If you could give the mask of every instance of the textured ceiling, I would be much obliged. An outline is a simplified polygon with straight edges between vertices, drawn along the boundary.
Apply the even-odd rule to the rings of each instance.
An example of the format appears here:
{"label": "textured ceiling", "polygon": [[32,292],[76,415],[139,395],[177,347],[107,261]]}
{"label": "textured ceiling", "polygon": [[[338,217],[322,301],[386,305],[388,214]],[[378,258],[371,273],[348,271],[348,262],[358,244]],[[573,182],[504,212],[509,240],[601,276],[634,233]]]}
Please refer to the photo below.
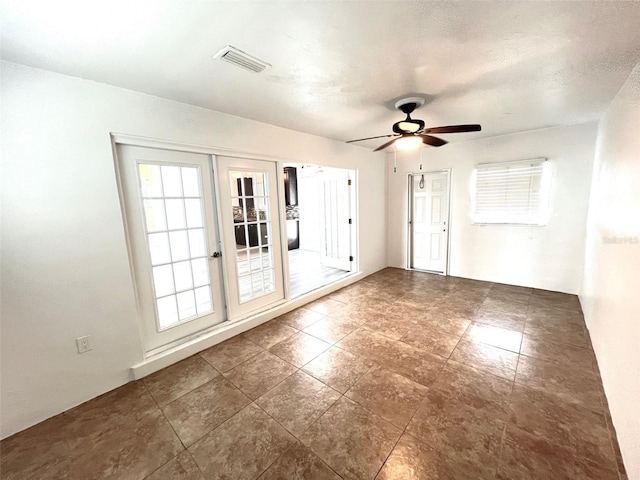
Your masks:
{"label": "textured ceiling", "polygon": [[[391,124],[403,116],[392,108],[394,100],[408,93],[426,95],[428,103],[413,115],[432,126],[462,123],[482,123],[483,132],[442,136],[452,141],[593,120],[598,118],[640,59],[640,2],[375,2],[261,2],[151,1],[59,1],[1,0],[2,59],[114,85],[326,137],[342,140],[390,133]],[[211,58],[224,45],[231,44],[273,65],[270,69],[258,75]],[[371,148],[381,141],[362,143]]]}

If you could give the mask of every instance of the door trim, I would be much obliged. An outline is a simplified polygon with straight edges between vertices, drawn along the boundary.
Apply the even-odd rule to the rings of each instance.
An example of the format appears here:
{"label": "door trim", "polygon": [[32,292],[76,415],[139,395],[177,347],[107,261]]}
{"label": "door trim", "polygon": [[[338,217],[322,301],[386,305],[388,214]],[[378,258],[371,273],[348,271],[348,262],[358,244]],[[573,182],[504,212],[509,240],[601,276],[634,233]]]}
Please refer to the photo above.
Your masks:
{"label": "door trim", "polygon": [[[452,172],[451,168],[437,170],[412,172],[407,174],[408,196],[407,223],[406,264],[405,269],[435,274],[448,277],[450,269],[451,226]],[[413,202],[413,191],[412,178],[416,175],[421,175],[436,174],[438,173],[447,173],[448,185],[447,184],[448,191],[447,232],[445,268],[443,273],[432,271],[419,269],[411,267],[412,259],[413,245],[412,224]]]}
{"label": "door trim", "polygon": [[116,144],[171,150],[194,153],[198,153],[217,156],[237,157],[255,160],[263,160],[275,162],[299,163],[299,160],[293,160],[288,158],[262,154],[258,153],[208,145],[192,144],[132,135],[110,132],[112,147]]}
{"label": "door trim", "polygon": [[[215,325],[195,334],[189,335],[163,346],[147,351],[144,345],[144,331],[140,320],[142,313],[138,292],[139,288],[135,273],[133,253],[130,247],[131,235],[127,219],[127,213],[125,209],[125,194],[122,184],[122,173],[119,165],[120,161],[117,150],[117,145],[124,145],[200,154],[209,155],[212,166],[213,177],[212,181],[215,185],[219,174],[215,157],[220,156],[236,157],[254,160],[264,160],[276,163],[276,172],[278,192],[278,206],[279,212],[284,212],[284,193],[280,185],[283,179],[281,170],[283,163],[296,163],[296,161],[288,158],[207,145],[193,144],[114,132],[110,132],[110,138],[118,199],[127,254],[129,272],[132,286],[134,290],[134,297],[136,312],[136,328],[138,332],[138,339],[144,360],[160,356],[165,352],[171,352],[198,341],[198,339],[214,335],[216,331],[226,329],[225,325],[246,319],[261,314],[254,312],[234,318],[230,317],[228,308],[229,296],[228,288],[223,288],[223,292],[227,321]],[[223,234],[221,219],[220,192],[218,188],[214,188],[215,209],[222,248],[226,248],[222,238]],[[267,308],[274,308],[291,301],[288,281],[284,281],[284,299]],[[283,258],[283,273],[288,274],[288,261],[284,259],[286,254],[286,246],[281,246]],[[227,281],[227,273],[224,261],[221,266],[223,278]],[[280,236],[286,233],[280,221]]]}

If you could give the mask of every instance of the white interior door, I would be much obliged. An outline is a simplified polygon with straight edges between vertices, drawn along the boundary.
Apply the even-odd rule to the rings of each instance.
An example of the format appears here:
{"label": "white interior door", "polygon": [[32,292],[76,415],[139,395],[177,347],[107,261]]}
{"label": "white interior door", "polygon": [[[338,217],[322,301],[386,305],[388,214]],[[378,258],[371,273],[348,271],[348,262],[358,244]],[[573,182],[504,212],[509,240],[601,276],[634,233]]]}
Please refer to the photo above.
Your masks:
{"label": "white interior door", "polygon": [[199,154],[122,145],[117,145],[117,152],[119,172],[126,215],[126,221],[144,346],[147,352],[166,346],[224,321],[226,317],[220,261],[212,256],[219,246],[210,156]]}
{"label": "white interior door", "polygon": [[448,248],[449,190],[449,171],[410,175],[411,184],[410,239],[410,264],[412,268],[446,274]]}
{"label": "white interior door", "polygon": [[216,162],[218,172],[222,225],[225,249],[223,253],[228,281],[228,297],[230,316],[234,319],[243,317],[250,313],[285,299],[284,289],[279,207],[278,200],[278,185],[275,162],[218,156]]}
{"label": "white interior door", "polygon": [[347,271],[351,271],[351,230],[352,224],[350,198],[350,190],[351,182],[349,176],[349,170],[341,169],[324,168],[319,177],[320,209],[320,245],[321,263],[326,266]]}

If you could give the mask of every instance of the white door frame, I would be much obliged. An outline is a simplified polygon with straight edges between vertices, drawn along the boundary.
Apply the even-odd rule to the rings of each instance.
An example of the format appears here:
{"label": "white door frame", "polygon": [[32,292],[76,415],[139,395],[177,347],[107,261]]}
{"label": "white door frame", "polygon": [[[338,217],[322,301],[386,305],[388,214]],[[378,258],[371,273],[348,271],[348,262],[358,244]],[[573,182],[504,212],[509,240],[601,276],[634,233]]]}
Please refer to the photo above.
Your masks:
{"label": "white door frame", "polygon": [[[235,225],[231,211],[231,191],[228,198],[220,198],[220,205],[221,239],[228,239],[226,250],[222,252],[223,262],[227,267],[226,272],[227,290],[229,297],[228,307],[231,321],[235,321],[280,304],[287,300],[285,289],[283,247],[285,243],[282,239],[283,211],[280,206],[280,192],[284,185],[278,173],[279,166],[277,162],[226,156],[221,155],[216,158],[214,162],[219,173],[218,180],[220,196],[229,190],[229,173],[231,169],[245,171],[260,172],[269,176],[269,170],[273,170],[274,177],[267,184],[270,191],[269,198],[275,200],[275,206],[272,202],[268,208],[272,209],[270,218],[272,231],[271,240],[275,240],[271,247],[274,273],[274,288],[273,292],[256,297],[244,302],[240,301],[236,254],[235,230],[224,229],[225,225]],[[249,250],[249,238],[245,237],[246,247]]]}
{"label": "white door frame", "polygon": [[[278,191],[278,211],[281,218],[279,222],[281,238],[286,238],[286,227],[284,220],[285,205],[283,184],[284,180],[282,169],[284,163],[296,163],[297,161],[286,158],[205,145],[184,143],[126,134],[111,132],[110,136],[118,194],[128,255],[130,276],[134,288],[138,321],[136,321],[140,341],[143,342],[144,332],[140,321],[141,313],[137,291],[138,286],[135,277],[133,253],[130,247],[131,232],[129,230],[125,205],[125,194],[121,181],[122,177],[117,150],[117,145],[127,145],[209,155],[212,161],[213,183],[217,182],[219,175],[217,166],[214,160],[216,156],[224,156],[276,162],[276,179]],[[183,338],[178,341],[148,352],[143,348],[144,358],[149,358],[195,339],[242,318],[232,318],[227,311],[227,321]],[[285,298],[280,304],[291,300],[290,294],[288,257],[285,242],[280,242],[283,261],[283,273],[287,279],[284,283]],[[216,215],[221,247],[225,252],[226,248],[224,243],[221,219],[220,193],[218,188],[214,188]],[[229,293],[226,287],[229,278],[224,262],[220,262],[225,285],[223,291],[225,306],[229,306]]]}
{"label": "white door frame", "polygon": [[446,241],[446,256],[444,272],[430,272],[432,273],[448,277],[450,264],[451,222],[451,202],[452,168],[438,170],[411,172],[407,175],[408,195],[407,224],[406,265],[405,269],[410,270],[423,271],[412,267],[413,245],[413,228],[412,224],[413,210],[413,176],[443,173],[447,173],[448,203]]}

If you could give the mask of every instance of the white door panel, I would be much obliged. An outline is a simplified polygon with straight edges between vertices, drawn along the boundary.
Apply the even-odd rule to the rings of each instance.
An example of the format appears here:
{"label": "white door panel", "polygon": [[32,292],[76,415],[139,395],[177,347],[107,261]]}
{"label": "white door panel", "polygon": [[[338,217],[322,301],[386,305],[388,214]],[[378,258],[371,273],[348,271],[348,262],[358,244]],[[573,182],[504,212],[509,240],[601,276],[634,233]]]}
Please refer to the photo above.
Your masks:
{"label": "white door panel", "polygon": [[410,175],[411,204],[410,213],[410,267],[412,268],[440,273],[446,273],[448,241],[449,193],[449,172],[435,172],[422,174]]}
{"label": "white door panel", "polygon": [[144,346],[147,353],[225,321],[226,317],[220,261],[211,257],[219,246],[210,157],[206,155],[117,144],[118,167],[125,206],[127,228]]}
{"label": "white door panel", "polygon": [[320,234],[321,240],[320,244],[321,264],[330,267],[346,271],[351,271],[351,228],[350,217],[351,213],[349,184],[349,170],[324,168],[319,178],[320,204]]}

